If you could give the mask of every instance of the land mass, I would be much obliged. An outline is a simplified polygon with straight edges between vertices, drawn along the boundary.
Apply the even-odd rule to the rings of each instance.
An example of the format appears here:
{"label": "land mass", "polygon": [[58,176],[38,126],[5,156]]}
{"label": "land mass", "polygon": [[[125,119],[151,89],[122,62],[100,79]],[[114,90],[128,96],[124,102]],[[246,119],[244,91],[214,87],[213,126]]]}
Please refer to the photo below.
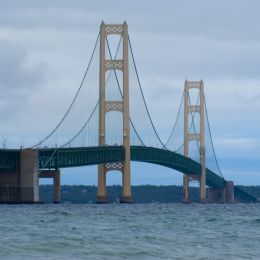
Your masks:
{"label": "land mass", "polygon": [[[171,185],[167,186],[143,185],[138,186],[132,186],[132,198],[134,203],[149,203],[153,202],[168,203],[176,203],[181,202],[182,198],[182,186]],[[61,185],[61,203],[95,203],[96,201],[97,187],[95,186],[73,185]],[[40,198],[42,202],[49,203],[53,202],[53,185],[40,185]],[[112,186],[108,186],[107,189],[108,196],[111,203],[118,202],[121,194],[121,185],[114,185]],[[260,198],[260,186],[239,186],[240,188],[258,198]],[[196,187],[190,187],[190,194],[193,202],[199,202],[199,189]]]}

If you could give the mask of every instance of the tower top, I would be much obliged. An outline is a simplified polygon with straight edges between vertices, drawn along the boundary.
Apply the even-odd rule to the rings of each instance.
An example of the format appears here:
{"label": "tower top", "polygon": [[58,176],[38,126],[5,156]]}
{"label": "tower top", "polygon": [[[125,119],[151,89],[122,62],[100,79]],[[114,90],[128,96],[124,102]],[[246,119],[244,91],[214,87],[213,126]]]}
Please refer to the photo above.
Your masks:
{"label": "tower top", "polygon": [[103,21],[105,20],[102,20],[101,23],[101,25],[127,25],[127,23],[125,19],[123,23],[114,23],[108,24]]}

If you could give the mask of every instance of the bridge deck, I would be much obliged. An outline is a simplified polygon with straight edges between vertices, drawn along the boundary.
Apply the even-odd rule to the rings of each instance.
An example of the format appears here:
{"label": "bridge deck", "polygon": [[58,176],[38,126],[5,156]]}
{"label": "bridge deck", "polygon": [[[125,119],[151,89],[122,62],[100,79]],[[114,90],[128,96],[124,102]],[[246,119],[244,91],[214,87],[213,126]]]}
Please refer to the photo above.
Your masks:
{"label": "bridge deck", "polygon": [[[123,146],[105,146],[103,147],[86,147],[51,149],[39,149],[39,167],[40,169],[77,167],[105,163],[123,161],[125,155]],[[176,170],[189,175],[201,175],[201,165],[195,161],[182,155],[178,154],[174,152],[158,148],[138,146],[131,146],[131,160],[136,161],[156,164]],[[9,170],[12,171],[19,167],[20,150],[0,150],[0,170],[5,171]],[[207,186],[217,188],[223,188],[227,181],[208,169],[206,169],[206,182]],[[240,199],[250,202],[256,202],[256,198],[255,198],[237,187],[235,187],[235,196]]]}

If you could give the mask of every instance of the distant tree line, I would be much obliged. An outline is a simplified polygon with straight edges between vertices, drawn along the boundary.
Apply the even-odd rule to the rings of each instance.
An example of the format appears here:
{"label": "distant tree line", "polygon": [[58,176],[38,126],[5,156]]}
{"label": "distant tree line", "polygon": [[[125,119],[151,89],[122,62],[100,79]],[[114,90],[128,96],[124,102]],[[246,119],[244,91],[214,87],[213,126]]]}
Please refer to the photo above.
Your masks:
{"label": "distant tree line", "polygon": [[[169,185],[169,186],[142,185],[141,185],[139,186],[132,186],[132,197],[134,203],[148,203],[152,202],[171,203],[181,202],[182,198],[182,186]],[[61,193],[62,203],[96,203],[97,186],[71,185],[63,185],[61,188]],[[40,185],[40,199],[46,203],[52,203],[53,199],[53,185]],[[121,186],[117,185],[112,186],[108,186],[107,191],[110,204],[112,203],[118,202],[121,194]],[[242,189],[260,199],[260,186],[238,186]],[[190,187],[190,194],[193,202],[199,202],[199,188],[195,187]]]}
{"label": "distant tree line", "polygon": [[256,197],[256,198],[260,198],[260,186],[249,186],[237,185],[238,187],[252,195]]}

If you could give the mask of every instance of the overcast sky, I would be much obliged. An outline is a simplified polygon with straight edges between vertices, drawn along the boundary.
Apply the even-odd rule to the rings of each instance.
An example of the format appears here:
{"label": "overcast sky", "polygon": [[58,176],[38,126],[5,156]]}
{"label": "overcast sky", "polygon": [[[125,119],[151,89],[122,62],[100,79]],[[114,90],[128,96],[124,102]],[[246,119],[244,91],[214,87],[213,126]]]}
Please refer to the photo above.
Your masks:
{"label": "overcast sky", "polygon": [[[154,122],[164,141],[169,134],[179,106],[185,79],[194,80],[204,80],[207,103],[214,143],[221,168],[224,176],[238,184],[260,184],[260,122],[259,118],[260,106],[260,5],[259,1],[222,0],[214,1],[122,1],[48,0],[42,1],[0,0],[0,137],[8,139],[15,135],[19,139],[24,136],[38,137],[46,135],[61,117],[75,94],[87,65],[102,19],[107,23],[121,23],[126,20],[129,27],[129,32],[134,48],[140,76],[146,97]],[[144,166],[136,162],[133,166],[132,184],[180,184],[182,179],[181,174],[168,169],[152,165]],[[62,176],[62,184],[97,184],[96,167],[89,167],[81,169],[66,170]],[[120,174],[111,174],[108,178],[108,184],[120,183]]]}

